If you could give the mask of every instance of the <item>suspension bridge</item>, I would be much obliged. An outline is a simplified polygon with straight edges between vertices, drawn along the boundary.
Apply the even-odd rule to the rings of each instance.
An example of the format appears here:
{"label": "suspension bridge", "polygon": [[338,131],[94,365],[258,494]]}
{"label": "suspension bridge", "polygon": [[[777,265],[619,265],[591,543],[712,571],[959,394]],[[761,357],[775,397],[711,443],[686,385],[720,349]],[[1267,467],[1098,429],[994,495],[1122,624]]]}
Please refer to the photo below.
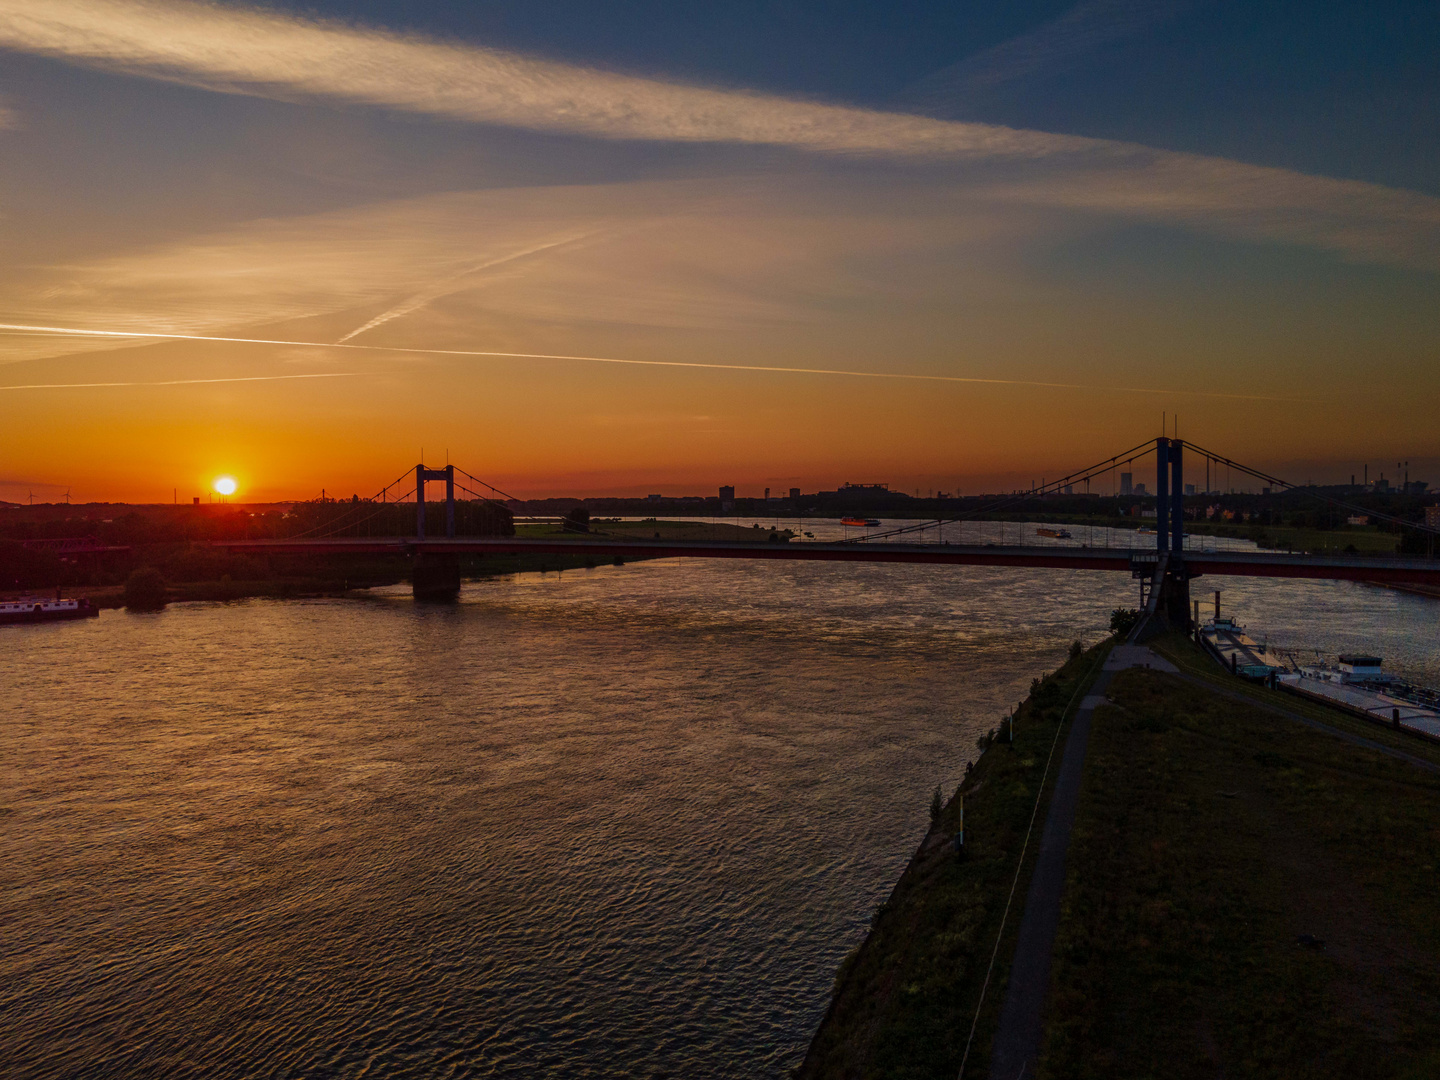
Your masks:
{"label": "suspension bridge", "polygon": [[[350,556],[394,556],[412,559],[412,581],[416,598],[442,599],[456,595],[460,587],[460,558],[493,555],[575,555],[607,560],[686,558],[895,563],[1101,571],[1128,574],[1140,583],[1142,605],[1183,624],[1189,619],[1189,581],[1207,575],[1303,578],[1440,586],[1440,561],[1419,557],[1386,557],[1245,550],[1204,550],[1187,541],[1183,468],[1187,457],[1239,471],[1280,489],[1301,490],[1285,481],[1176,438],[1159,437],[1089,467],[949,518],[920,521],[849,540],[694,540],[622,538],[587,532],[550,537],[456,535],[456,490],[501,507],[504,493],[456,466],[413,468],[414,488],[392,501],[388,486],[369,500],[357,500],[345,516],[314,533],[284,538],[215,542],[230,551],[257,555]],[[992,514],[1089,481],[1152,454],[1156,459],[1154,547],[1108,548],[1080,542],[1040,544],[916,542],[916,535],[981,514]],[[415,528],[412,536],[336,536],[380,512],[374,503],[391,504],[415,499]],[[444,535],[426,535],[427,484],[444,483]],[[1439,531],[1366,510],[1366,515],[1440,536]],[[1327,496],[1314,495],[1350,512],[1361,509]],[[492,492],[489,496],[468,486],[467,480]]]}

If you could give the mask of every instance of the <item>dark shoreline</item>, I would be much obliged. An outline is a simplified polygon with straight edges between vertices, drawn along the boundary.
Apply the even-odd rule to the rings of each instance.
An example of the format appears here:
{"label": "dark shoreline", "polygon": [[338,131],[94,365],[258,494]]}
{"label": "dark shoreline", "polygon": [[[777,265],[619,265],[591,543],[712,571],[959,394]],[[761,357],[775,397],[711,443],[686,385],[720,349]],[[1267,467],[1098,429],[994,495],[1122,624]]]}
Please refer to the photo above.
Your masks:
{"label": "dark shoreline", "polygon": [[[1440,936],[1427,917],[1440,850],[1440,748],[1425,747],[1338,712],[1232,679],[1178,633],[1152,643],[1180,674],[1136,669],[1118,673],[1095,712],[1048,991],[1039,1073],[1048,1076],[1216,1075],[1268,1053],[1282,1075],[1349,1076],[1361,1061],[1382,1060],[1398,1075],[1419,1075],[1440,1028],[1440,998],[1389,961],[1352,964],[1346,951],[1326,952],[1323,940],[1355,937],[1347,922],[1374,923],[1366,935],[1412,943],[1406,970],[1440,972]],[[917,849],[860,946],[841,964],[831,1002],[794,1077],[810,1080],[859,1076],[956,1076],[974,1025],[965,1076],[986,1076],[1035,854],[1034,837],[1016,874],[1024,824],[1040,792],[1036,836],[1045,820],[1055,775],[1039,788],[1045,753],[1070,726],[1059,727],[1055,698],[1084,688],[1100,646],[1036,683],[1020,711],[1015,743],[992,739]],[[1378,1015],[1404,1014],[1405,1027],[1389,1036],[1342,1004],[1357,997],[1385,999]],[[1330,893],[1311,884],[1319,876],[1369,897],[1363,915],[1325,910]],[[959,820],[958,795],[964,795],[965,855],[949,842]],[[1176,1019],[1198,1010],[1208,1016],[1198,1035]],[[1330,1034],[1317,1042],[1296,1034],[1314,1026]],[[1165,1061],[1211,1063],[1166,1071]],[[1013,882],[1014,909],[999,929]],[[1368,949],[1364,934],[1344,949]]]}

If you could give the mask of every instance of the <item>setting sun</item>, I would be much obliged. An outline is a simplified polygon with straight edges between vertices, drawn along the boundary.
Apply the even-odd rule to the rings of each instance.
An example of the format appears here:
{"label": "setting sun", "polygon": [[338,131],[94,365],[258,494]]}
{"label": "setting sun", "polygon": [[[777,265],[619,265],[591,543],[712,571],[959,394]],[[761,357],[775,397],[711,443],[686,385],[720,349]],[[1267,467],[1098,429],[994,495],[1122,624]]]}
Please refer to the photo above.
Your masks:
{"label": "setting sun", "polygon": [[222,477],[215,480],[213,487],[216,492],[224,496],[229,496],[234,494],[237,489],[237,483],[232,477]]}

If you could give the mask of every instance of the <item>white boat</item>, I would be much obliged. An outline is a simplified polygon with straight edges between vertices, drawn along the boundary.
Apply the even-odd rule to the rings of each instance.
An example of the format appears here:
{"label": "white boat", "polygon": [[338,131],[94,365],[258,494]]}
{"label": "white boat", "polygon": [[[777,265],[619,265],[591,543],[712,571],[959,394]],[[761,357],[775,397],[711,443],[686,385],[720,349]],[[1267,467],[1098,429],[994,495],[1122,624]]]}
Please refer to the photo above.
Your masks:
{"label": "white boat", "polygon": [[92,617],[98,617],[99,611],[88,599],[70,599],[56,598],[50,599],[29,597],[12,600],[0,601],[0,625],[24,624]]}

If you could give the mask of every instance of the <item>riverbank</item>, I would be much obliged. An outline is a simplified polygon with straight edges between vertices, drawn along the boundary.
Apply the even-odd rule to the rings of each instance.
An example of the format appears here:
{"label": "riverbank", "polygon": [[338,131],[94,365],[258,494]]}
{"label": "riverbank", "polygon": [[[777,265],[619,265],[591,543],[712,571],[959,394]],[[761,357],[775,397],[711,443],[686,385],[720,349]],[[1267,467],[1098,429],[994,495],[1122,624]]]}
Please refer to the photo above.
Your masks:
{"label": "riverbank", "polygon": [[[236,556],[200,543],[187,548],[171,546],[149,553],[141,551],[137,562],[163,568],[169,601],[225,601],[256,597],[283,599],[348,598],[363,597],[369,588],[396,585],[409,579],[408,562],[398,559],[361,557],[332,562],[316,558]],[[557,524],[523,524],[516,529],[517,536],[584,539],[591,535],[619,539],[709,539],[754,541],[757,531],[754,527],[653,519],[640,521],[597,521],[587,533],[568,531]],[[519,554],[461,557],[461,577],[472,580],[517,573],[554,572],[593,568],[606,561],[594,555]],[[88,599],[99,608],[125,607],[123,579],[116,575],[103,583],[62,586],[65,596]],[[788,540],[793,534],[783,530],[777,534]]]}
{"label": "riverbank", "polygon": [[[1134,669],[1118,673],[1094,710],[1047,1000],[1038,1077],[1242,1076],[1430,1076],[1440,1071],[1440,932],[1433,917],[1440,852],[1440,749],[1228,677],[1179,634],[1154,643],[1180,672]],[[1040,749],[1054,739],[1054,686],[1076,685],[1095,650],[1039,685],[1022,711],[1016,744],[992,743],[964,783],[967,859],[944,846],[960,810],[953,799],[902,877],[869,936],[840,972],[834,1000],[797,1076],[957,1076],[972,1025],[975,1033],[965,1075],[984,1077],[1030,871],[1022,866],[1004,938],[995,943],[1020,854],[1017,833],[1035,798]],[[980,1001],[992,950],[996,959],[982,1007]],[[1037,832],[1044,821],[1049,790],[1042,795]]]}
{"label": "riverbank", "polygon": [[[371,588],[400,584],[408,579],[408,569],[397,565],[389,569],[359,568],[350,577],[339,574],[315,575],[279,575],[251,580],[235,580],[225,577],[215,580],[167,583],[168,602],[201,601],[227,601],[250,598],[294,599],[341,598],[363,598]],[[462,578],[469,580],[519,573],[550,572],[594,568],[602,562],[594,557],[518,555],[462,559]],[[63,589],[66,597],[87,598],[101,609],[125,607],[125,586],[112,584],[97,586],[76,586]]]}
{"label": "riverbank", "polygon": [[[955,1076],[975,1016],[1022,847],[1028,852],[1015,895],[1023,899],[1036,844],[1025,845],[1029,822],[1043,783],[1047,794],[1056,778],[1049,761],[1063,722],[1097,672],[1110,643],[1081,652],[1058,671],[1037,681],[1017,712],[1013,742],[997,730],[981,739],[975,762],[917,850],[888,900],[876,913],[869,936],[842,965],[828,1011],[796,1076],[804,1078],[871,1076]],[[992,991],[1003,985],[1018,920],[1007,920],[992,983],[975,1028],[983,1062],[998,1018],[1000,996]],[[962,800],[965,832],[963,853],[953,842],[961,822]]]}

